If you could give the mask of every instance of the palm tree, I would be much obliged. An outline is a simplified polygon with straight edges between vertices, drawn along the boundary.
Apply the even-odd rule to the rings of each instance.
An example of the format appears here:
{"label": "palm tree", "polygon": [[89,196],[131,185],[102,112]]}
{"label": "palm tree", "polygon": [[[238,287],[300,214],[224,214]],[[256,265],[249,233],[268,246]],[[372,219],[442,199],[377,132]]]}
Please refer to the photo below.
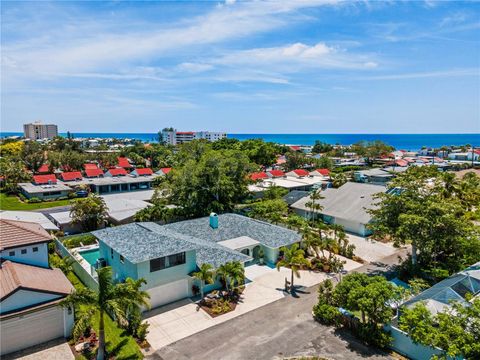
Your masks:
{"label": "palm tree", "polygon": [[220,266],[217,270],[217,276],[224,280],[227,292],[237,284],[243,284],[245,277],[244,272],[244,268],[239,261],[231,261],[233,262],[228,262]]}
{"label": "palm tree", "polygon": [[333,174],[331,175],[332,185],[334,188],[338,188],[345,184],[348,180],[345,174],[343,173],[336,173],[338,174]]}
{"label": "palm tree", "polygon": [[193,272],[193,277],[199,280],[200,282],[201,299],[205,298],[204,297],[204,288],[205,284],[211,284],[213,283],[214,273],[212,265],[205,263],[200,266],[200,267],[198,272]]}
{"label": "palm tree", "polygon": [[313,215],[312,220],[315,221],[316,219],[316,214],[317,212],[322,210],[323,206],[316,202],[324,198],[321,194],[320,191],[316,190],[317,191],[313,191],[310,195],[310,201],[309,201],[304,205],[307,207],[313,212]]}
{"label": "palm tree", "polygon": [[114,284],[112,278],[112,271],[111,267],[105,267],[98,270],[98,292],[85,288],[77,289],[61,302],[61,306],[66,307],[74,307],[79,310],[77,312],[77,318],[73,330],[74,338],[78,338],[87,328],[91,326],[92,319],[97,313],[99,316],[99,345],[97,355],[97,360],[103,360],[105,357],[105,328],[104,319],[105,313],[113,315],[117,322],[127,322],[125,313],[127,308],[144,306],[149,307],[148,299],[149,297],[148,293],[140,290],[141,285],[147,282],[143,279],[135,280],[131,279],[127,279],[125,283],[118,284]]}
{"label": "palm tree", "polygon": [[277,262],[276,266],[278,271],[280,271],[280,267],[285,267],[291,269],[291,288],[293,293],[294,287],[294,276],[300,279],[300,273],[299,271],[302,265],[307,265],[309,264],[308,260],[304,258],[304,250],[300,249],[298,244],[296,243],[289,248],[283,246],[280,250],[284,253],[283,259]]}

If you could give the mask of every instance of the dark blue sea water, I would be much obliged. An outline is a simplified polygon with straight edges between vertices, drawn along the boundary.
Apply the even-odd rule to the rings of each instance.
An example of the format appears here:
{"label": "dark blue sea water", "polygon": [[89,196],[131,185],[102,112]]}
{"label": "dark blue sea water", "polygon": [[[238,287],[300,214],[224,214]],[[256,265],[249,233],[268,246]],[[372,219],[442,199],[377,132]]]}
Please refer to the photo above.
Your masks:
{"label": "dark blue sea water", "polygon": [[[475,134],[228,134],[228,137],[243,140],[255,138],[261,138],[267,141],[284,144],[301,145],[313,145],[316,140],[332,144],[336,144],[349,145],[362,140],[369,141],[380,140],[398,149],[411,150],[420,150],[423,146],[432,147],[437,147],[453,145],[461,145],[470,144],[480,148],[480,133]],[[74,133],[74,137],[115,138],[125,139],[123,138],[136,139],[146,142],[150,142],[157,141],[157,133]],[[1,132],[0,137],[15,136],[22,136],[21,132]],[[66,136],[66,133],[61,133],[62,136]]]}

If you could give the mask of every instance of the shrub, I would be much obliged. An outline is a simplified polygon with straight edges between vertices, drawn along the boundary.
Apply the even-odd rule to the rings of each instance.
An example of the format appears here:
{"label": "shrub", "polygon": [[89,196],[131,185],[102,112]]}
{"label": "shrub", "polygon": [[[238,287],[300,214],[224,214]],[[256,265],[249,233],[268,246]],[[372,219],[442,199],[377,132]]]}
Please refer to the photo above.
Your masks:
{"label": "shrub", "polygon": [[95,243],[96,241],[96,237],[89,233],[84,234],[76,235],[65,238],[62,239],[63,245],[69,249],[78,247],[84,245],[90,245]]}
{"label": "shrub", "polygon": [[43,201],[37,197],[33,197],[29,199],[26,201],[29,203],[39,203]]}
{"label": "shrub", "polygon": [[376,325],[362,324],[355,331],[357,336],[360,340],[366,344],[378,347],[383,349],[388,347],[391,343],[393,339],[389,332],[383,330],[383,328]]}
{"label": "shrub", "polygon": [[318,303],[320,304],[315,305],[313,309],[313,314],[315,319],[321,323],[325,325],[333,325],[338,326],[341,322],[341,314],[339,310],[334,306],[322,303]]}
{"label": "shrub", "polygon": [[147,322],[143,322],[145,323],[140,324],[137,329],[136,332],[136,337],[142,342],[146,340],[146,337],[149,332],[148,329],[150,324]]}

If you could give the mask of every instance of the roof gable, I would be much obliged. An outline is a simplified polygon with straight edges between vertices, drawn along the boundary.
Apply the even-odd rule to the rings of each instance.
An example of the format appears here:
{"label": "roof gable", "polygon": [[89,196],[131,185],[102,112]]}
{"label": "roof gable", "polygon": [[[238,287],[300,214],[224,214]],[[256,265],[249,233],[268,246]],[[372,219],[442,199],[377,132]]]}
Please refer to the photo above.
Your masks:
{"label": "roof gable", "polygon": [[111,175],[112,176],[124,176],[128,174],[124,168],[111,168],[113,169],[109,169],[107,173]]}
{"label": "roof gable", "polygon": [[139,176],[146,175],[152,175],[153,173],[152,169],[148,168],[138,168],[134,170],[133,173],[139,175]]}
{"label": "roof gable", "polygon": [[52,237],[44,230],[42,226],[36,223],[12,220],[0,219],[0,231],[1,235],[0,240],[0,248],[1,250],[20,246],[30,244],[32,244],[50,241]]}
{"label": "roof gable", "polygon": [[34,175],[33,177],[34,183],[38,185],[43,184],[56,183],[57,181],[57,180],[54,174],[48,174],[44,175]]}
{"label": "roof gable", "polygon": [[257,173],[252,173],[250,176],[251,180],[259,180],[268,178],[268,175],[264,172],[255,172]]}
{"label": "roof gable", "polygon": [[98,168],[94,169],[93,168],[91,169],[85,169],[85,173],[87,177],[96,177],[103,176],[104,174],[103,170],[102,170]]}
{"label": "roof gable", "polygon": [[60,178],[61,177],[63,181],[67,181],[80,180],[82,179],[82,175],[81,172],[77,171],[72,171],[74,172],[64,172],[60,174]]}

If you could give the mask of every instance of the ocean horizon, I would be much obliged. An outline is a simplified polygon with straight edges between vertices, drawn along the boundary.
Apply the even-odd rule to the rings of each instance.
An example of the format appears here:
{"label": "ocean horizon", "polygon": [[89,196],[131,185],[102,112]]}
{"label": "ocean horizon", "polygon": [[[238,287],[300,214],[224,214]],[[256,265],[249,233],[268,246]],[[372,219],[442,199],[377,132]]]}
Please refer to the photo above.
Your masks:
{"label": "ocean horizon", "polygon": [[[430,147],[436,147],[456,145],[457,146],[469,144],[480,148],[480,133],[454,134],[233,134],[227,133],[227,137],[242,140],[260,138],[265,141],[291,145],[313,145],[316,140],[331,144],[350,145],[359,141],[371,141],[380,140],[398,149],[407,150],[420,150],[423,146]],[[133,139],[145,142],[156,142],[158,137],[157,133],[72,133],[73,136],[79,138],[104,138]],[[23,132],[0,132],[0,137],[23,136]],[[66,136],[68,133],[60,133],[61,136]]]}

